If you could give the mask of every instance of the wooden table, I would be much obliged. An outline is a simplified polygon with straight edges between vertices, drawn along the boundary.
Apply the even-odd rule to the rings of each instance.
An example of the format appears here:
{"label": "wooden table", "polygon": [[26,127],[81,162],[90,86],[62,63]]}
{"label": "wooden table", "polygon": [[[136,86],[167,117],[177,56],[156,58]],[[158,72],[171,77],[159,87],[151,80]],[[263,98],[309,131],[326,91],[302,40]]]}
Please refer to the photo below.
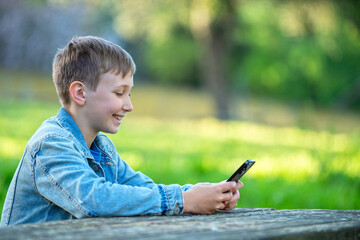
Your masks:
{"label": "wooden table", "polygon": [[220,211],[210,215],[153,216],[122,217],[110,218],[95,218],[20,225],[0,228],[0,239],[69,239],[99,239],[103,240],[110,239],[185,239],[207,240],[216,239],[360,239],[360,210],[352,211],[328,210],[301,209],[295,210],[254,209],[236,209],[228,212]]}

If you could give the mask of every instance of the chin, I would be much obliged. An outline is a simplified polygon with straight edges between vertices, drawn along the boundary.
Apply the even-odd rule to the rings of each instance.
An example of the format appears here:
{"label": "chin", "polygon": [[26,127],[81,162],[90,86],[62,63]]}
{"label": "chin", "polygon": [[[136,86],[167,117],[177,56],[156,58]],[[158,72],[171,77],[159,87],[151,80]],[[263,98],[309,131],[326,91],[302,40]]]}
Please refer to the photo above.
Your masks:
{"label": "chin", "polygon": [[104,131],[104,133],[115,134],[119,131]]}
{"label": "chin", "polygon": [[119,128],[115,128],[117,129],[106,129],[102,130],[103,133],[116,134],[119,130]]}
{"label": "chin", "polygon": [[109,133],[114,134],[116,134],[119,130],[119,128],[115,128],[117,129],[111,129],[113,130],[109,131]]}
{"label": "chin", "polygon": [[104,126],[103,125],[103,129],[102,132],[107,133],[114,134],[118,132],[119,130],[120,124],[108,123],[110,124],[108,124]]}

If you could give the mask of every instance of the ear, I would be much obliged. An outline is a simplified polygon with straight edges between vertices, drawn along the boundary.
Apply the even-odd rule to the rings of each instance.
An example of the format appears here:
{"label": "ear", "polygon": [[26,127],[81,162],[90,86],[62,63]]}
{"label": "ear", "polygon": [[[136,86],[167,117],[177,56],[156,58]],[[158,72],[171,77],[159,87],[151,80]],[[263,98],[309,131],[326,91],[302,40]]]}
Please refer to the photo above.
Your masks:
{"label": "ear", "polygon": [[77,105],[82,106],[84,105],[86,101],[85,86],[82,82],[78,81],[73,81],[75,82],[72,82],[69,88],[69,93],[71,98]]}

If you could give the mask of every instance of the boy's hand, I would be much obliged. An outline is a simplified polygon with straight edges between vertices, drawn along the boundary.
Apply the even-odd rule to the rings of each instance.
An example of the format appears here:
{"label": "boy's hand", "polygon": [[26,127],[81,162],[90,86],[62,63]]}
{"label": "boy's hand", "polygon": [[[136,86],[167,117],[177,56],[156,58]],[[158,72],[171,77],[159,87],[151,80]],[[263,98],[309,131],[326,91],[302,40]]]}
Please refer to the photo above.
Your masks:
{"label": "boy's hand", "polygon": [[229,210],[235,207],[240,196],[238,190],[244,185],[240,182],[228,182],[224,181],[219,183],[200,183],[193,186],[189,191],[183,192],[184,200],[184,213],[203,214],[209,214],[213,213],[217,209],[225,210]]}
{"label": "boy's hand", "polygon": [[243,183],[239,181],[236,182],[236,186],[235,188],[236,190],[232,192],[233,196],[231,200],[224,203],[225,205],[226,206],[222,209],[220,210],[230,210],[236,207],[237,203],[240,198],[240,194],[238,190],[239,189],[243,187]]}

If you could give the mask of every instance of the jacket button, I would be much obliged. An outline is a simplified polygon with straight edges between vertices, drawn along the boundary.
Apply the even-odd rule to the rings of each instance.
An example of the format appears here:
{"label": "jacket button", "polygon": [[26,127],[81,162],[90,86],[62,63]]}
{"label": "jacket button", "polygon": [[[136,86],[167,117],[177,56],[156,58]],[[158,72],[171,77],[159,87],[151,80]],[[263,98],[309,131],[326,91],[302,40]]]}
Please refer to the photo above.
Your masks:
{"label": "jacket button", "polygon": [[174,214],[178,215],[180,212],[180,208],[176,205],[174,209]]}

